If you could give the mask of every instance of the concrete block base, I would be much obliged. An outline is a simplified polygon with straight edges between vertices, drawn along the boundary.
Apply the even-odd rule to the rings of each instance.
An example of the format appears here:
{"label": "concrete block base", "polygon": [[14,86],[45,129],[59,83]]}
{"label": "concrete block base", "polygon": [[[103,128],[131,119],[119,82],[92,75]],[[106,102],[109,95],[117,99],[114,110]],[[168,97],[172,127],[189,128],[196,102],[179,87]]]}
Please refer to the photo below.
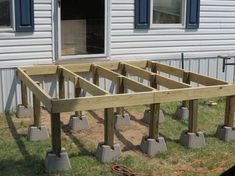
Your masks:
{"label": "concrete block base", "polygon": [[217,130],[216,134],[218,138],[222,140],[227,142],[230,141],[235,141],[235,128],[229,127],[223,125],[219,125],[217,129]]}
{"label": "concrete block base", "polygon": [[29,118],[33,117],[33,108],[30,106],[26,107],[22,105],[18,105],[16,111],[16,117],[19,118],[26,118],[31,117]]}
{"label": "concrete block base", "polygon": [[123,127],[130,126],[131,124],[131,122],[130,117],[128,113],[125,113],[124,116],[120,115],[121,114],[116,114],[115,117],[115,129],[119,129]]}
{"label": "concrete block base", "polygon": [[[150,122],[150,109],[146,109],[144,113],[144,117],[142,119],[143,122],[149,124]],[[159,123],[163,123],[165,120],[164,114],[162,110],[160,110],[159,119]]]}
{"label": "concrete block base", "polygon": [[34,126],[29,126],[28,131],[28,139],[31,141],[41,141],[49,139],[49,134],[47,129],[46,126],[42,125],[41,128],[38,128]]}
{"label": "concrete block base", "polygon": [[188,120],[189,118],[189,111],[187,107],[184,107],[180,106],[182,107],[178,107],[175,114],[176,119],[181,120]]}
{"label": "concrete block base", "polygon": [[63,147],[62,150],[60,154],[60,157],[56,156],[57,155],[53,153],[52,150],[48,150],[46,154],[45,163],[46,170],[49,172],[61,171],[65,171],[71,169],[70,161],[68,155],[68,154]]}
{"label": "concrete block base", "polygon": [[159,137],[157,141],[154,139],[150,139],[146,137],[143,137],[141,143],[140,147],[142,151],[146,154],[150,156],[154,156],[158,153],[161,153],[167,151],[167,147],[165,141],[163,137]]}
{"label": "concrete block base", "polygon": [[79,117],[78,117],[74,115],[70,117],[69,125],[73,131],[77,131],[82,130],[89,129],[90,125],[89,127],[89,123],[87,117],[83,115]]}
{"label": "concrete block base", "polygon": [[180,144],[181,144],[186,147],[191,148],[200,148],[205,146],[206,145],[204,135],[202,132],[194,133],[190,133],[186,131],[183,131],[180,138]]}
{"label": "concrete block base", "polygon": [[101,144],[98,144],[96,156],[99,161],[103,163],[108,163],[116,161],[120,158],[121,154],[121,149],[119,145],[117,144],[114,145],[112,149],[110,146]]}

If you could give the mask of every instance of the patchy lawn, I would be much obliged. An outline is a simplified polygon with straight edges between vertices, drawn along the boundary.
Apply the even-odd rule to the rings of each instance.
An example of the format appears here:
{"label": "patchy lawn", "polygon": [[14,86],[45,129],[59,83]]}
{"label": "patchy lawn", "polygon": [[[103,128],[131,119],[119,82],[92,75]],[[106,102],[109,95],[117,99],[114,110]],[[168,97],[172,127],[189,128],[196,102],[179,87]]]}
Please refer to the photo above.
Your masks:
{"label": "patchy lawn", "polygon": [[[166,140],[168,151],[164,153],[156,155],[156,157],[150,158],[142,154],[139,149],[139,144],[143,135],[148,134],[148,129],[147,125],[141,122],[144,110],[144,106],[138,106],[126,109],[131,114],[132,124],[130,128],[124,128],[119,131],[115,131],[115,141],[121,145],[122,149],[122,158],[117,162],[109,164],[102,164],[95,159],[94,155],[97,143],[103,141],[103,111],[92,111],[87,113],[91,127],[89,130],[72,133],[66,125],[70,114],[64,112],[61,119],[63,124],[62,132],[62,145],[68,151],[72,167],[70,171],[50,175],[72,175],[93,176],[99,175],[108,176],[114,175],[111,170],[112,164],[122,164],[131,168],[135,171],[153,175],[181,175],[185,176],[198,175],[218,175],[228,168],[235,164],[235,149],[234,151],[235,142],[230,142],[226,143],[215,138],[215,132],[218,124],[223,123],[224,110],[225,103],[224,99],[214,99],[219,105],[211,107],[203,107],[203,101],[200,101],[198,123],[199,130],[205,132],[206,143],[206,147],[199,149],[187,149],[179,144],[178,141],[181,131],[187,129],[187,121],[183,122],[174,120],[173,115],[178,104],[172,103],[163,104],[162,107],[165,113],[166,121],[160,125],[160,131]],[[43,163],[46,151],[50,146],[50,140],[42,142],[31,142],[27,141],[27,126],[32,123],[32,119],[18,119],[13,115],[1,115],[0,120],[0,175],[22,176],[45,175],[49,175],[45,171]],[[49,114],[43,110],[43,122],[50,128]]]}

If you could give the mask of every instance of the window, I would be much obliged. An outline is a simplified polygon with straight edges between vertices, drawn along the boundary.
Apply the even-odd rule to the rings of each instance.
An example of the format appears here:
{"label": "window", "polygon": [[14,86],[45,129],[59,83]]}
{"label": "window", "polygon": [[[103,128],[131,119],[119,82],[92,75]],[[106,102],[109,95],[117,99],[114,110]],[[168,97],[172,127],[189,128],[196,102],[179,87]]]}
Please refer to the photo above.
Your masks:
{"label": "window", "polygon": [[11,27],[11,4],[10,0],[0,0],[0,28],[9,27]]}
{"label": "window", "polygon": [[183,4],[184,6],[183,0],[153,0],[153,14],[152,23],[155,24],[182,24],[183,18],[182,18]]}

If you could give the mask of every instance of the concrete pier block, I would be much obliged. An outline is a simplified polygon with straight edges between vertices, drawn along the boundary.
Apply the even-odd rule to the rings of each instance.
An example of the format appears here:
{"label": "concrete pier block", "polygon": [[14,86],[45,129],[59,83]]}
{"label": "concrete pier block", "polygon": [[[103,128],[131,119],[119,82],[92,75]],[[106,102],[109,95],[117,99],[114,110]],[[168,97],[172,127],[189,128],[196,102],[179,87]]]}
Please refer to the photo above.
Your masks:
{"label": "concrete pier block", "polygon": [[111,146],[105,145],[104,145],[100,143],[97,148],[96,156],[99,161],[103,163],[108,163],[116,161],[120,158],[121,154],[121,149],[119,145],[120,144],[114,144],[113,149]]}
{"label": "concrete pier block", "polygon": [[47,171],[50,172],[61,171],[65,171],[71,169],[71,166],[70,161],[68,155],[68,154],[64,148],[62,148],[60,155],[60,157],[56,156],[55,152],[54,154],[51,149],[47,151],[45,161],[45,166]]}
{"label": "concrete pier block", "polygon": [[115,129],[121,129],[123,127],[130,126],[131,124],[131,122],[130,117],[128,113],[125,113],[124,116],[120,115],[121,114],[116,114],[115,117]]}
{"label": "concrete pier block", "polygon": [[33,110],[32,106],[25,107],[24,105],[18,105],[16,111],[16,117],[19,118],[29,118],[33,117]]}
{"label": "concrete pier block", "polygon": [[[150,109],[146,109],[144,113],[144,117],[142,119],[143,122],[149,124],[150,122]],[[163,112],[164,111],[160,110],[159,121],[159,123],[163,123],[165,121],[165,117]]]}
{"label": "concrete pier block", "polygon": [[181,107],[183,106],[179,107],[178,107],[176,111],[175,116],[177,120],[188,120],[189,118],[189,111],[187,107]]}
{"label": "concrete pier block", "polygon": [[217,129],[217,130],[216,134],[218,138],[222,140],[227,142],[230,141],[235,141],[235,128],[229,127],[223,125],[219,125]]}
{"label": "concrete pier block", "polygon": [[146,154],[150,156],[154,156],[158,153],[161,153],[167,151],[167,147],[165,141],[166,140],[162,137],[159,137],[158,140],[147,138],[149,137],[143,137],[141,143],[140,147],[142,151]]}
{"label": "concrete pier block", "polygon": [[205,146],[206,144],[205,140],[204,135],[202,132],[194,133],[190,133],[186,131],[183,131],[181,134],[180,140],[180,144],[181,144],[186,147],[191,148],[200,148]]}
{"label": "concrete pier block", "polygon": [[33,126],[29,126],[28,131],[28,140],[31,141],[41,141],[49,139],[49,134],[47,129],[45,125],[43,125],[39,128],[36,127],[32,125]]}
{"label": "concrete pier block", "polygon": [[73,131],[76,131],[88,129],[90,128],[88,119],[87,118],[85,115],[83,115],[79,117],[78,117],[74,115],[73,114],[70,118],[69,125]]}

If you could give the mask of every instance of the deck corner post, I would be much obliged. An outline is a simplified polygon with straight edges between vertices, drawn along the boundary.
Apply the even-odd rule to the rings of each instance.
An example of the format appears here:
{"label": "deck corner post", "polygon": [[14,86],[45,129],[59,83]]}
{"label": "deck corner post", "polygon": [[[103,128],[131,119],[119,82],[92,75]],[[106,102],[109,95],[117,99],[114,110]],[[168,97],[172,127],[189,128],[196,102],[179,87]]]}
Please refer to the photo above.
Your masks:
{"label": "deck corner post", "polygon": [[64,99],[65,97],[65,79],[63,73],[63,69],[59,68],[58,78],[59,80],[59,97],[60,99]]}
{"label": "deck corner post", "polygon": [[188,130],[182,132],[180,138],[180,143],[184,146],[188,148],[200,148],[205,146],[206,145],[204,136],[203,132],[198,132],[197,126],[198,110],[198,100],[189,100],[189,115]]}
{"label": "deck corner post", "polygon": [[52,149],[49,149],[46,154],[45,163],[46,170],[49,172],[61,171],[65,171],[71,169],[71,166],[68,154],[65,149],[61,147],[61,128],[60,117],[60,113],[52,113],[51,116],[51,127],[52,145]]}
{"label": "deck corner post", "polygon": [[222,140],[225,141],[235,141],[235,130],[234,126],[235,110],[235,96],[230,96],[226,97],[226,104],[225,111],[224,124],[218,125],[218,127],[216,133],[217,137]]}
{"label": "deck corner post", "polygon": [[99,143],[97,147],[97,149],[96,156],[99,161],[103,163],[107,163],[115,161],[119,159],[121,155],[121,149],[119,145],[114,143],[114,112],[113,108],[106,108],[104,111],[105,118],[104,125],[104,143]]}

